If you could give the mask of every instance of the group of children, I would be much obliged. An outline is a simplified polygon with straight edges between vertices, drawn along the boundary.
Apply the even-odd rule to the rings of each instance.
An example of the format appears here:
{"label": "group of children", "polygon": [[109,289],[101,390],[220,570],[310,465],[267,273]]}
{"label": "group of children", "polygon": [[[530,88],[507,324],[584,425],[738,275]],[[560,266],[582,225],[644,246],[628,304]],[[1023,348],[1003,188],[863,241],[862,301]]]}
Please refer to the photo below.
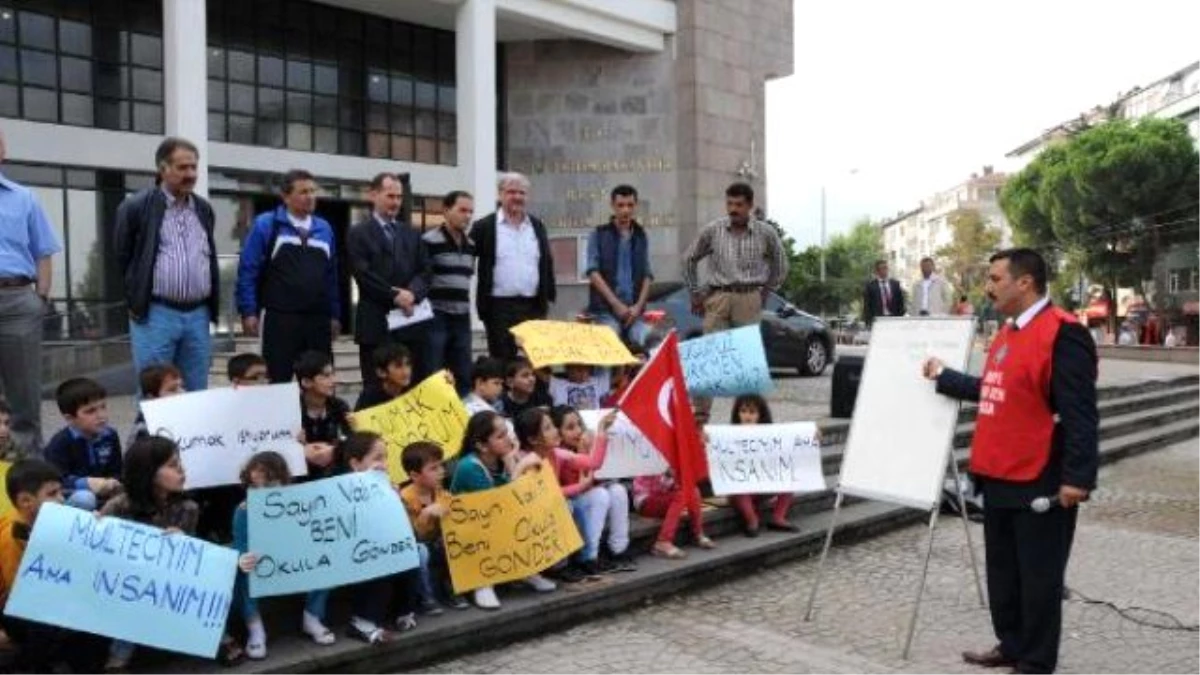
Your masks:
{"label": "group of children", "polygon": [[[416,442],[403,449],[401,462],[410,480],[396,488],[417,536],[420,567],[350,587],[351,617],[346,634],[374,645],[416,626],[417,615],[441,615],[445,606],[466,610],[471,604],[452,590],[440,526],[453,495],[485,490],[508,483],[528,471],[553,470],[584,542],[582,550],[544,573],[531,575],[523,582],[539,592],[553,592],[559,583],[576,583],[638,568],[629,548],[629,511],[664,520],[651,554],[675,560],[686,555],[675,544],[675,532],[685,511],[689,516],[695,543],[706,549],[715,545],[703,532],[699,487],[679,485],[670,474],[626,480],[600,480],[594,475],[604,464],[616,412],[606,415],[595,430],[586,429],[579,411],[614,405],[641,366],[622,367],[597,374],[591,366],[570,365],[561,379],[520,359],[507,363],[485,357],[474,363],[470,393],[463,399],[470,416],[459,455],[449,469],[442,463],[447,449],[430,442]],[[54,502],[196,536],[235,548],[241,553],[232,612],[242,620],[230,626],[245,631],[244,642],[226,634],[217,659],[225,665],[267,656],[267,634],[256,600],[249,597],[247,578],[259,559],[249,547],[245,490],[283,486],[293,480],[285,459],[273,450],[256,453],[241,470],[241,485],[184,491],[185,478],[178,447],[170,439],[152,434],[140,413],[124,450],[117,432],[109,425],[105,389],[94,381],[75,377],[60,384],[55,397],[66,424],[36,457],[19,457],[9,470],[6,488],[14,509],[0,520],[0,604],[6,601],[41,504]],[[300,389],[301,429],[309,481],[355,471],[387,471],[387,447],[377,434],[353,431],[353,411],[338,396],[331,355],[309,351],[298,358],[294,371]],[[65,644],[96,644],[96,637],[3,616],[0,620],[0,652],[15,653],[19,669],[39,672],[91,651],[62,649]],[[373,353],[377,381],[369,384],[355,402],[355,411],[383,404],[411,388],[411,360],[404,345],[386,343]],[[318,645],[334,644],[337,635],[326,624],[330,589],[308,592],[299,624],[302,632]],[[182,375],[171,365],[149,366],[139,377],[144,400],[181,394]],[[241,354],[229,359],[228,376],[233,388],[267,384],[266,362],[257,354]],[[735,403],[732,423],[770,423],[770,412],[762,397],[744,397]],[[128,668],[135,645],[117,640],[104,645],[105,671],[120,672]],[[758,533],[757,510],[750,495],[733,498],[749,537]],[[791,495],[778,495],[768,528],[796,530],[786,519]],[[481,588],[471,594],[476,607],[495,610],[501,606],[494,588]],[[0,400],[0,453],[9,451],[8,414]]]}

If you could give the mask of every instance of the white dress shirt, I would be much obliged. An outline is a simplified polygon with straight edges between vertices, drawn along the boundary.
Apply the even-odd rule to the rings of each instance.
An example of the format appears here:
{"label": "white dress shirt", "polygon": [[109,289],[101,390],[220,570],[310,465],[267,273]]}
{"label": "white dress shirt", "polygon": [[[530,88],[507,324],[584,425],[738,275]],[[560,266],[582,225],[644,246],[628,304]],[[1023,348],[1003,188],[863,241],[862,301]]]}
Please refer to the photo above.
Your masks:
{"label": "white dress shirt", "polygon": [[1036,302],[1021,314],[1015,321],[1015,325],[1018,330],[1023,328],[1048,304],[1050,300],[1049,296],[1045,296]]}
{"label": "white dress shirt", "polygon": [[515,297],[534,298],[538,296],[540,251],[535,231],[528,215],[520,222],[515,224],[508,221],[504,211],[500,210],[497,214],[496,241],[496,258],[493,281],[493,297]]}
{"label": "white dress shirt", "polygon": [[301,220],[289,212],[287,215],[289,222],[298,230],[306,232],[310,231],[312,226],[312,216],[306,216]]}

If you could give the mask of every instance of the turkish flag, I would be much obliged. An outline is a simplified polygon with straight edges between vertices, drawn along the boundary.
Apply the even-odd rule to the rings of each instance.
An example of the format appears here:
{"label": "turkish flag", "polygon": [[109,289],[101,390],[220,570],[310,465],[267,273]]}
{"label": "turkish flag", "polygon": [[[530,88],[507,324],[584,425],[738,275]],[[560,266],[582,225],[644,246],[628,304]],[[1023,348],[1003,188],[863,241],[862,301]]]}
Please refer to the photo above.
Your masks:
{"label": "turkish flag", "polygon": [[706,458],[702,440],[698,431],[688,396],[682,368],[676,331],[672,331],[630,384],[616,405],[665,458],[682,485],[691,486],[708,475]]}

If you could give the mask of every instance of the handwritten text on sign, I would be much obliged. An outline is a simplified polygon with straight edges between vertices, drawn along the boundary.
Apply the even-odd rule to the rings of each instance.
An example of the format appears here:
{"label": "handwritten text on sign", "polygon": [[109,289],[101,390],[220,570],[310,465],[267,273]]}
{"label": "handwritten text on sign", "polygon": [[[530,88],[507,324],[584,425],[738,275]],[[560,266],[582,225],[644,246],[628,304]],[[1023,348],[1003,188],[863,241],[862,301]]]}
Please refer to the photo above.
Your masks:
{"label": "handwritten text on sign", "polygon": [[307,471],[303,448],[295,436],[301,429],[299,391],[295,383],[265,386],[214,389],[141,402],[150,433],[170,437],[179,445],[186,474],[186,488],[192,489],[240,483],[241,469],[250,456],[261,450],[273,450],[284,456],[293,475],[305,475]]}
{"label": "handwritten text on sign", "polygon": [[203,657],[214,657],[229,613],[237,557],[236,551],[183,535],[115,518],[98,519],[94,514],[51,502],[42,506],[5,610],[7,615]]}
{"label": "handwritten text on sign", "polygon": [[709,471],[714,493],[720,495],[738,494],[785,493],[819,491],[826,489],[822,468],[820,446],[817,427],[811,422],[764,425],[711,425],[704,428],[709,437],[708,452]]}
{"label": "handwritten text on sign", "polygon": [[[594,475],[601,479],[612,479],[662,474],[669,468],[665,458],[648,440],[645,436],[623,413],[619,413],[608,433],[607,452],[604,464]],[[581,418],[589,431],[595,432],[598,428],[600,420],[609,413],[611,409],[580,411]]]}
{"label": "handwritten text on sign", "polygon": [[419,441],[431,441],[441,446],[446,460],[459,453],[469,416],[454,389],[447,380],[443,371],[430,376],[406,394],[387,403],[354,413],[354,428],[359,431],[372,431],[383,437],[387,444],[389,473],[393,482],[399,484],[408,478],[401,464],[401,453],[409,444]]}
{"label": "handwritten text on sign", "polygon": [[248,577],[251,597],[287,594],[350,584],[415,568],[419,562],[413,531],[400,498],[381,472],[359,472],[288,487],[250,490],[247,497],[249,550],[258,556],[256,567]]}
{"label": "handwritten text on sign", "polygon": [[689,394],[696,396],[734,396],[753,393],[768,393],[773,386],[765,354],[759,324],[715,333],[683,341],[679,346],[681,361]]}
{"label": "handwritten text on sign", "polygon": [[572,363],[609,366],[636,363],[636,359],[611,328],[603,325],[595,325],[572,322],[534,320],[524,322],[510,330],[535,368]]}
{"label": "handwritten text on sign", "polygon": [[545,467],[507,485],[489,490],[455,496],[442,522],[443,538],[453,584],[456,593],[521,579],[546,569],[582,547],[582,541],[553,471]]}

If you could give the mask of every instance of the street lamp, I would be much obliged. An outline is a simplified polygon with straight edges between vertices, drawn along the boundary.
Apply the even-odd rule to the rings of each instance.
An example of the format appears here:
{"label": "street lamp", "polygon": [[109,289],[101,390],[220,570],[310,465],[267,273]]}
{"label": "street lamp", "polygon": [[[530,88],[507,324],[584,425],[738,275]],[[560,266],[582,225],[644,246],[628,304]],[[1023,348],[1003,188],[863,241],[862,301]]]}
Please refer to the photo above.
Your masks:
{"label": "street lamp", "polygon": [[[820,250],[820,280],[823,285],[826,280],[826,232],[827,228],[826,215],[826,187],[822,184],[821,191],[821,211]],[[859,172],[857,168],[853,168],[848,171],[848,175],[855,175]]]}

